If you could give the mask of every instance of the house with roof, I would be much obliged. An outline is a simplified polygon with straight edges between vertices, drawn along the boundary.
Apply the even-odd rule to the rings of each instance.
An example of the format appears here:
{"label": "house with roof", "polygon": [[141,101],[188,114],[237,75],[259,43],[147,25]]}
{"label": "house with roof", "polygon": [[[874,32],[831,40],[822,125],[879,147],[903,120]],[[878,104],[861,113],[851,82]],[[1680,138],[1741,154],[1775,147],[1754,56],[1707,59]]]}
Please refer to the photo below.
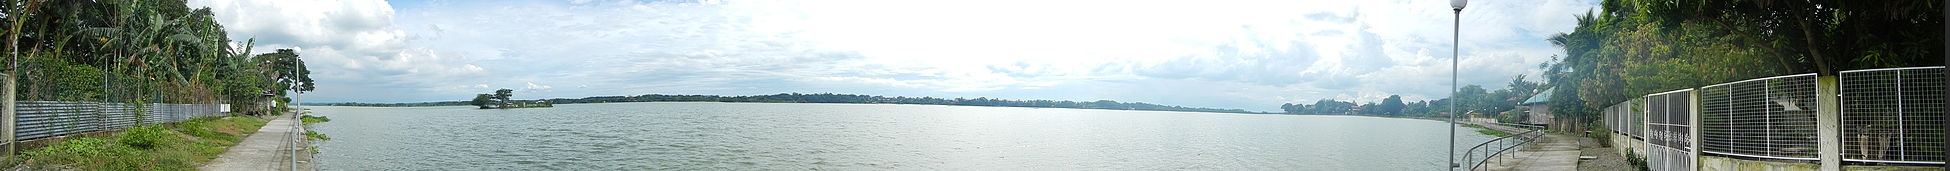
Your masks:
{"label": "house with roof", "polygon": [[1520,103],[1519,106],[1528,108],[1527,119],[1520,122],[1521,124],[1536,125],[1549,125],[1553,120],[1548,103],[1554,91],[1554,87],[1543,91],[1534,95]]}

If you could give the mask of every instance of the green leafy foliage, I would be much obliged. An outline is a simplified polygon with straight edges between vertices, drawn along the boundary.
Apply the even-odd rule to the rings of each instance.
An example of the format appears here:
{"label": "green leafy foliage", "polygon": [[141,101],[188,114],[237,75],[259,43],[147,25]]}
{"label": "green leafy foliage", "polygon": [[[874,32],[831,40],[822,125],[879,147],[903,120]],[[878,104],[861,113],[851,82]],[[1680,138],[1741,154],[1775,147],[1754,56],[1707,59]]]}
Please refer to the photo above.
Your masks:
{"label": "green leafy foliage", "polygon": [[154,148],[159,144],[164,143],[171,134],[159,126],[150,125],[152,126],[141,126],[128,129],[119,136],[123,137],[117,141],[121,144],[142,149],[150,149]]}
{"label": "green leafy foliage", "polygon": [[1788,1],[1688,1],[1677,3],[1665,1],[1635,0],[1607,0],[1602,3],[1603,13],[1590,12],[1573,17],[1579,22],[1573,32],[1556,34],[1547,40],[1567,52],[1562,61],[1547,64],[1545,73],[1550,85],[1567,85],[1553,94],[1552,113],[1560,118],[1583,118],[1585,123],[1597,119],[1595,110],[1646,94],[1770,76],[1806,73],[1833,75],[1842,70],[1914,66],[1940,65],[1944,17],[1938,14],[1944,3],[1933,1],[1858,1],[1836,0]]}
{"label": "green leafy foliage", "polygon": [[295,87],[300,91],[312,91],[309,76],[294,50],[282,50],[272,55],[253,59],[248,53],[254,41],[232,42],[209,8],[190,8],[182,0],[162,0],[158,1],[19,1],[0,4],[0,20],[6,27],[0,29],[0,38],[7,40],[7,53],[16,55],[19,61],[7,62],[9,71],[20,78],[19,100],[88,101],[130,103],[232,103],[232,111],[247,113],[265,113],[264,107],[265,93],[282,96],[287,87]]}

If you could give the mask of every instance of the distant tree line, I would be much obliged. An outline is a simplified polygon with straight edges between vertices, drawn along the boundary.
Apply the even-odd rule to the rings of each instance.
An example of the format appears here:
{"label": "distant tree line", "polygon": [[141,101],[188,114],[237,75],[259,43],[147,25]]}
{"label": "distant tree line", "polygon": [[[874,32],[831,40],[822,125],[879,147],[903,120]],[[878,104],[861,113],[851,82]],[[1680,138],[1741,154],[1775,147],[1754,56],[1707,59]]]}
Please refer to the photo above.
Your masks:
{"label": "distant tree line", "polygon": [[1518,75],[1508,84],[1508,88],[1491,91],[1485,89],[1478,85],[1466,85],[1459,88],[1454,101],[1450,98],[1422,101],[1405,101],[1398,95],[1392,95],[1377,102],[1359,103],[1326,99],[1319,100],[1311,104],[1296,104],[1290,103],[1282,104],[1281,109],[1288,114],[1356,115],[1366,115],[1400,117],[1434,117],[1439,116],[1446,117],[1444,113],[1448,112],[1449,102],[1457,102],[1457,111],[1466,114],[1481,114],[1487,116],[1499,116],[1504,113],[1518,113],[1512,111],[1516,109],[1518,104],[1545,89],[1543,83],[1527,81],[1524,75]]}
{"label": "distant tree line", "polygon": [[[633,96],[602,96],[571,99],[564,98],[548,99],[540,99],[555,104],[634,102],[745,102],[768,103],[851,103],[874,104],[920,104],[970,106],[1033,107],[1059,108],[1097,109],[1204,112],[1235,113],[1256,113],[1239,109],[1195,108],[1197,107],[1170,106],[1137,102],[1121,102],[1106,100],[1079,102],[1073,101],[1035,100],[1012,100],[981,97],[972,99],[962,98],[910,97],[899,96],[893,97],[849,94],[817,93],[819,94],[780,93],[782,94],[743,96],[696,95],[671,95],[653,94]],[[444,102],[396,103],[336,103],[324,105],[347,106],[409,107],[420,106],[452,106],[471,105],[472,101],[448,101]],[[522,102],[534,102],[531,100]]]}

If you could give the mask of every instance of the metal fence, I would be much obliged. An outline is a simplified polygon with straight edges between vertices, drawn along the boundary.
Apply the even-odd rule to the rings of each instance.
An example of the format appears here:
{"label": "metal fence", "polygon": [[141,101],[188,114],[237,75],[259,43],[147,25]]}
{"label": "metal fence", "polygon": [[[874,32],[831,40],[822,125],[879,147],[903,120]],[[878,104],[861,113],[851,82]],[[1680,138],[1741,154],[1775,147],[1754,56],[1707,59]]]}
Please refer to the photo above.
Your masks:
{"label": "metal fence", "polygon": [[1648,167],[1652,170],[1694,170],[1695,159],[1692,153],[1692,128],[1691,121],[1693,105],[1692,95],[1693,89],[1685,89],[1649,95],[1641,98],[1645,107],[1644,114],[1647,126],[1645,139]]}
{"label": "metal fence", "polygon": [[1896,163],[1942,164],[1944,160],[1944,130],[1945,78],[1943,67],[1916,67],[1845,71],[1840,72],[1842,103],[1842,126],[1843,158],[1847,161]]}
{"label": "metal fence", "polygon": [[1644,138],[1641,136],[1643,129],[1642,125],[1643,113],[1643,106],[1638,105],[1642,99],[1636,98],[1610,106],[1604,109],[1605,121],[1609,129],[1616,133],[1636,138]]}
{"label": "metal fence", "polygon": [[1816,161],[1818,150],[1816,119],[1816,74],[1800,74],[1740,81],[1703,87],[1698,94],[1700,99],[1701,139],[1702,152],[1716,154],[1779,159]]}
{"label": "metal fence", "polygon": [[16,140],[26,140],[73,134],[133,127],[140,124],[150,124],[176,122],[202,117],[218,116],[222,104],[152,104],[140,105],[124,103],[75,102],[61,101],[17,101]]}

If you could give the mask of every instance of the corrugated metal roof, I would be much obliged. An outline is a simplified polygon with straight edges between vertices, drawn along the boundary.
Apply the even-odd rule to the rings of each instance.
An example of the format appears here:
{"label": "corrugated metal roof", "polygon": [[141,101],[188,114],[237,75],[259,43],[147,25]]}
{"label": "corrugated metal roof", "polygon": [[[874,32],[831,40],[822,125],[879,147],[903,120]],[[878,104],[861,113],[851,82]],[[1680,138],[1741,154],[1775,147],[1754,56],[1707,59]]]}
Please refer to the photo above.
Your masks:
{"label": "corrugated metal roof", "polygon": [[1550,97],[1554,91],[1554,88],[1551,88],[1532,96],[1519,105],[1527,105],[1534,104],[1545,103],[1550,101]]}

